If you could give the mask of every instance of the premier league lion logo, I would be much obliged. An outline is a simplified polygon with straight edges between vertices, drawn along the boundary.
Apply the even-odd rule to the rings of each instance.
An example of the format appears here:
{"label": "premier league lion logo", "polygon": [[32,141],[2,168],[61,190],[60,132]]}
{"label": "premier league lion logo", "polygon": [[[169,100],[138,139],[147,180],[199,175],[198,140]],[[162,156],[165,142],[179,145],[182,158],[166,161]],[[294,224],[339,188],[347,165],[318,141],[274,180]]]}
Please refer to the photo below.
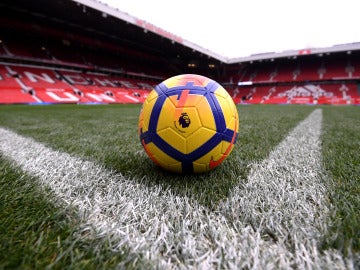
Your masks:
{"label": "premier league lion logo", "polygon": [[191,122],[189,117],[187,113],[185,111],[183,114],[182,112],[178,120],[180,126],[181,124],[182,128],[186,128],[189,127],[189,126]]}

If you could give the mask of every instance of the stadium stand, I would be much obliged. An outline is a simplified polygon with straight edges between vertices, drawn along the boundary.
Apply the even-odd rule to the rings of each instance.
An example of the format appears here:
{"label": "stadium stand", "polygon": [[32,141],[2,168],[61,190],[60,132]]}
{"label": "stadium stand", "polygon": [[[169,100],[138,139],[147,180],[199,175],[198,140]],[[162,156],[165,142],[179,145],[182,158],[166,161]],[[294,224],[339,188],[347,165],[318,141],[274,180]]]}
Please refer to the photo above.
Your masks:
{"label": "stadium stand", "polygon": [[234,99],[236,103],[251,104],[333,104],[340,105],[359,104],[360,98],[358,87],[358,85],[354,83],[346,83],[340,84],[336,83],[334,84],[307,84],[280,86],[261,86],[243,87],[241,92],[245,94],[241,96],[237,94]]}
{"label": "stadium stand", "polygon": [[31,66],[22,66],[0,65],[1,81],[0,79],[1,103],[142,103],[150,92],[155,83],[139,81],[128,79],[97,73],[90,73],[88,74],[77,71],[63,70],[57,70],[49,68],[43,68]]}
{"label": "stadium stand", "polygon": [[360,96],[359,86],[360,78],[360,59],[358,50],[353,52],[344,52],[336,54],[317,55],[283,59],[270,61],[261,61],[252,63],[248,63],[238,76],[239,82],[246,82],[230,90],[233,95],[235,102],[247,104],[252,104],[256,103],[265,104],[348,104],[358,105]]}
{"label": "stadium stand", "polygon": [[8,72],[4,66],[0,66],[0,103],[5,104],[11,104],[32,103],[38,101],[29,93],[30,89],[28,89],[23,85],[21,83],[16,73],[12,73]]}
{"label": "stadium stand", "polygon": [[339,50],[335,52],[313,53],[309,50],[282,57],[230,62],[190,44],[184,44],[181,39],[153,26],[148,28],[142,24],[137,24],[111,16],[104,16],[103,12],[89,8],[84,9],[82,4],[68,0],[45,1],[40,0],[33,4],[23,0],[5,0],[0,5],[0,104],[17,103],[142,103],[155,85],[168,77],[185,73],[195,73],[207,76],[221,83],[229,92],[237,104],[360,104],[360,49],[348,50]]}

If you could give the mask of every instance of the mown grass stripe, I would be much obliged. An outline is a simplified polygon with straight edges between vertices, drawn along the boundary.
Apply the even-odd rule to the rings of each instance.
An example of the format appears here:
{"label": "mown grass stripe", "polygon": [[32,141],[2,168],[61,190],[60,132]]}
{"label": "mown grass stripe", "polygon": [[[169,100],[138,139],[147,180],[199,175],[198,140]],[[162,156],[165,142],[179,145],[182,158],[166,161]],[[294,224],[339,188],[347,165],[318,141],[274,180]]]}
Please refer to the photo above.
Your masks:
{"label": "mown grass stripe", "polygon": [[[235,189],[232,196],[214,212],[186,197],[175,196],[171,190],[156,186],[148,187],[135,180],[127,179],[120,174],[115,174],[94,163],[53,150],[37,142],[30,138],[26,138],[8,130],[0,129],[0,148],[4,155],[13,161],[25,171],[38,177],[41,182],[52,189],[63,202],[78,209],[83,229],[95,230],[99,236],[112,240],[114,250],[128,247],[142,258],[153,262],[154,267],[179,268],[267,268],[305,268],[309,267],[330,268],[336,265],[340,268],[346,268],[347,264],[337,252],[328,252],[321,256],[317,246],[317,225],[301,227],[320,213],[314,210],[320,206],[317,199],[311,207],[314,198],[307,198],[307,194],[298,193],[298,189],[290,187],[302,183],[298,173],[286,177],[291,198],[295,198],[297,207],[290,208],[296,218],[290,218],[285,205],[280,205],[271,210],[273,200],[266,201],[265,197],[256,199],[254,204],[244,204],[244,208],[240,208],[238,192],[244,201],[253,201],[260,187],[249,185]],[[272,175],[273,179],[281,178],[286,171],[295,169],[310,179],[317,178],[318,170],[301,168],[311,162],[298,163],[296,153],[303,144],[308,146],[310,160],[318,167],[317,144],[319,133],[316,126],[321,125],[321,111],[315,111],[286,138],[287,143],[283,143],[270,154],[269,160],[261,164],[267,164],[266,171],[272,172],[277,167],[278,175]],[[262,176],[260,163],[250,174],[248,183]],[[286,164],[277,164],[277,159],[282,153],[293,152]],[[309,209],[316,212],[309,212],[310,219],[296,211],[305,211]],[[306,135],[305,128],[310,128],[315,131]],[[253,192],[246,192],[241,190],[253,188]],[[323,196],[322,186],[318,193]],[[278,194],[285,192],[278,188]],[[234,211],[230,210],[229,206],[234,207]],[[312,202],[307,206],[306,201]]]}

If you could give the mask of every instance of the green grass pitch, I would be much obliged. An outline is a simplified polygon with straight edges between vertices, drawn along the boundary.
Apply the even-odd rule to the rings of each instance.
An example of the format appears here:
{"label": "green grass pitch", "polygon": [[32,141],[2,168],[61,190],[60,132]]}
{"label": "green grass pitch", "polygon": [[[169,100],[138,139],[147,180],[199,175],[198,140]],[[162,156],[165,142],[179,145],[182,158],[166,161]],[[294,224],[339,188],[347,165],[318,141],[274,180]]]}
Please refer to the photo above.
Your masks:
{"label": "green grass pitch", "polygon": [[[319,253],[337,249],[342,256],[351,258],[350,265],[359,266],[360,236],[360,107],[346,106],[282,106],[262,105],[238,106],[240,121],[240,128],[238,140],[233,151],[228,159],[212,172],[205,174],[180,176],[167,173],[154,166],[150,159],[145,155],[137,134],[137,123],[141,105],[101,105],[85,106],[79,105],[23,106],[0,106],[0,126],[23,136],[32,138],[49,148],[91,161],[125,177],[148,187],[160,186],[177,196],[190,198],[211,211],[216,211],[218,205],[228,197],[230,191],[241,181],[246,182],[252,166],[267,158],[269,154],[298,124],[317,108],[321,108],[323,117],[321,133],[322,163],[325,172],[327,199],[332,205],[327,222],[329,229],[319,244]],[[144,255],[137,256],[130,248],[122,247],[114,250],[111,238],[100,237],[90,230],[84,230],[78,227],[78,215],[72,206],[66,205],[47,187],[39,184],[36,177],[26,173],[0,152],[0,268],[41,269],[47,268],[62,269],[110,269],[124,267],[132,269],[145,268],[152,268],[152,262]],[[269,233],[270,237],[277,239],[276,235]],[[250,212],[255,209],[245,209]]]}

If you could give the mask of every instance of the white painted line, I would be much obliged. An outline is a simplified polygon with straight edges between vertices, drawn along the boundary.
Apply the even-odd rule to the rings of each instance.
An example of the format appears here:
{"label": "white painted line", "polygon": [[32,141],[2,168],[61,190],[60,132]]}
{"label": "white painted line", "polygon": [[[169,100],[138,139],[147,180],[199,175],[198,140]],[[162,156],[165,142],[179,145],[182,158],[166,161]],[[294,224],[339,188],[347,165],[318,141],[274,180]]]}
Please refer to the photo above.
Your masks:
{"label": "white painted line", "polygon": [[[329,209],[324,182],[325,175],[322,166],[321,143],[320,139],[322,120],[322,111],[318,109],[303,121],[270,153],[269,157],[258,164],[254,165],[250,172],[247,180],[240,181],[239,185],[231,193],[228,199],[219,206],[219,210],[230,220],[242,221],[241,225],[248,224],[261,234],[262,238],[267,240],[274,250],[278,249],[278,256],[301,268],[308,268],[319,259],[319,252],[318,247],[321,243],[322,237],[327,230],[326,226]],[[271,255],[263,252],[262,257]]]}
{"label": "white painted line", "polygon": [[316,110],[306,119],[270,154],[269,158],[253,169],[247,182],[234,189],[229,199],[220,205],[218,211],[213,212],[187,197],[175,196],[172,191],[159,186],[147,187],[135,180],[127,179],[120,174],[115,174],[94,163],[53,150],[33,140],[4,129],[0,128],[0,150],[7,158],[11,159],[27,173],[37,176],[41,183],[51,188],[64,203],[78,209],[82,229],[96,231],[99,237],[110,238],[114,249],[130,248],[133,255],[138,255],[160,268],[173,269],[202,269],[217,268],[232,269],[251,268],[256,269],[303,268],[333,268],[334,264],[339,269],[346,269],[349,262],[344,260],[336,251],[326,252],[323,256],[317,249],[324,227],[320,226],[327,211],[325,194],[326,190],[321,183],[321,160],[319,138],[321,127],[321,111]]}

